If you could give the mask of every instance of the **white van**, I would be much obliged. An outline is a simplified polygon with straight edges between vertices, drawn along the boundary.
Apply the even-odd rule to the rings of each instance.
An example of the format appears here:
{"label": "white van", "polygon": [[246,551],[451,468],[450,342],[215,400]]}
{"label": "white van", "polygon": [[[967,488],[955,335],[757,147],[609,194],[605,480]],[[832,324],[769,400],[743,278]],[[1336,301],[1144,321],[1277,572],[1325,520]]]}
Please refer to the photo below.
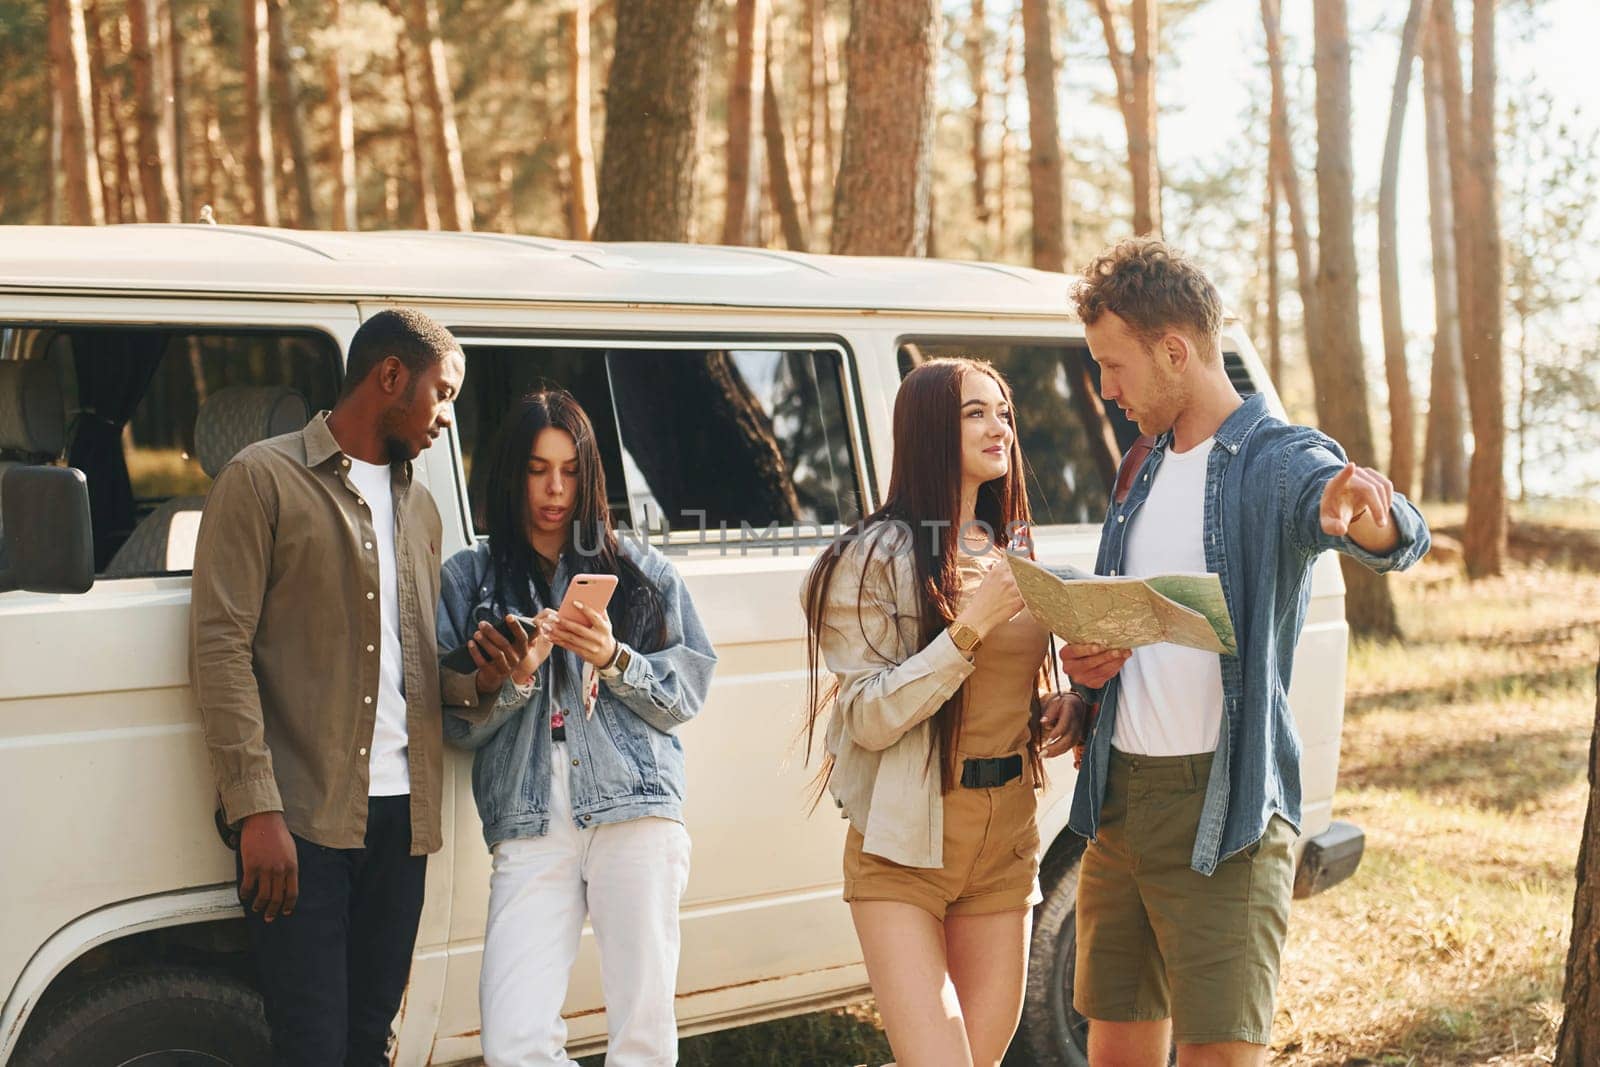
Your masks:
{"label": "white van", "polygon": [[[805,666],[799,581],[831,530],[877,505],[888,479],[893,393],[917,355],[967,353],[991,359],[1013,383],[1041,559],[1091,567],[1115,457],[1136,431],[1084,388],[1097,377],[1059,275],[993,264],[815,256],[758,249],[566,242],[486,233],[322,233],[197,225],[0,229],[0,523],[0,836],[0,1062],[57,1067],[126,1063],[155,1050],[186,1049],[238,1067],[265,1063],[265,1028],[250,977],[231,857],[214,827],[211,778],[188,682],[186,637],[194,531],[210,477],[246,442],[291,429],[336,398],[347,344],[363,318],[392,303],[420,307],[456,333],[469,368],[452,435],[422,455],[417,471],[444,515],[444,557],[473,541],[483,468],[474,463],[513,398],[540,381],[573,391],[595,420],[616,515],[673,553],[721,659],[705,711],[684,729],[694,868],[684,906],[678,1017],[685,1036],[836,1005],[867,994],[866,976],[840,890],[844,825],[831,803],[810,814],[800,735]],[[398,1065],[447,1064],[479,1055],[477,988],[490,868],[471,795],[466,754],[446,756],[443,849],[433,856],[410,986],[396,1024]],[[1348,876],[1360,861],[1361,831],[1330,821],[1342,726],[1347,634],[1338,567],[1320,561],[1291,696],[1304,746],[1305,829],[1296,892],[1305,896]],[[1070,1012],[1076,862],[1083,842],[1064,828],[1075,774],[1058,758],[1040,806],[1045,900],[1037,916],[1020,1058],[1042,1064],[1083,1063],[1081,1022]],[[575,1055],[600,1050],[606,1033],[597,957],[587,937],[566,1006]],[[1272,390],[1237,322],[1226,330],[1226,367],[1241,392]]]}

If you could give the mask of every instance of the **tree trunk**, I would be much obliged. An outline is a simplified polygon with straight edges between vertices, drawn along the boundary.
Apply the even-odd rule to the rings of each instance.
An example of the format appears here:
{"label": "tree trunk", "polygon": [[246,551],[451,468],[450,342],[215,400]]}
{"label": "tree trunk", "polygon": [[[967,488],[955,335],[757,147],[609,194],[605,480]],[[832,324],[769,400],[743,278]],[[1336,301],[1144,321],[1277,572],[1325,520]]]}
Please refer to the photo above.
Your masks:
{"label": "tree trunk", "polygon": [[[1345,0],[1322,0],[1314,6],[1319,240],[1317,285],[1322,329],[1320,349],[1315,358],[1319,425],[1343,445],[1352,462],[1370,467],[1376,464],[1361,340],[1354,232],[1354,204],[1350,124],[1350,48]],[[1341,559],[1346,581],[1346,615],[1353,631],[1367,635],[1397,636],[1398,626],[1386,579],[1345,555]]]}
{"label": "tree trunk", "polygon": [[1013,133],[1010,125],[1011,103],[1014,98],[1018,73],[1020,24],[1021,16],[1019,9],[1008,24],[1002,62],[1002,78],[999,109],[1000,119],[996,155],[996,201],[995,208],[997,257],[1003,260],[1009,258],[1012,183],[1010,174],[1015,153]]}
{"label": "tree trunk", "polygon": [[[354,140],[354,119],[348,68],[341,48],[335,47],[330,49],[325,61],[325,75],[328,99],[333,109],[331,127],[334,137],[332,154],[333,158],[334,189],[330,212],[332,229],[353,231],[359,228],[357,182]],[[332,0],[329,9],[329,21],[335,32],[340,28],[343,18],[343,0]]]}
{"label": "tree trunk", "polygon": [[973,98],[973,105],[970,118],[973,179],[972,188],[976,221],[980,232],[987,226],[990,217],[989,192],[987,177],[988,158],[986,150],[988,97],[987,64],[987,32],[984,0],[972,0],[966,40],[966,57]]}
{"label": "tree trunk", "polygon": [[767,25],[767,0],[737,0],[735,11],[736,40],[727,107],[727,177],[724,221],[721,240],[724,245],[752,245],[760,243],[758,228],[761,189],[760,158],[756,146],[763,142],[760,112],[763,100]]}
{"label": "tree trunk", "polygon": [[807,117],[802,167],[805,175],[804,192],[810,230],[815,236],[822,216],[823,192],[832,188],[836,172],[835,128],[832,101],[833,86],[837,83],[837,48],[832,20],[828,13],[826,0],[806,0],[808,56]]}
{"label": "tree trunk", "polygon": [[1053,20],[1053,0],[1021,0],[1024,40],[1024,70],[1029,110],[1029,174],[1032,199],[1032,263],[1038,269],[1061,272],[1066,269],[1066,213],[1065,180],[1060,141],[1058,92],[1057,85],[1059,65],[1056,53]]}
{"label": "tree trunk", "polygon": [[[396,61],[400,71],[407,112],[407,145],[416,182],[416,224],[419,228],[432,231],[442,228],[432,166],[426,148],[425,122],[418,77],[408,31],[403,27],[397,35]],[[402,0],[392,0],[397,14]]]}
{"label": "tree trunk", "polygon": [[1296,264],[1297,288],[1301,299],[1305,345],[1316,389],[1320,392],[1323,385],[1317,377],[1319,362],[1318,347],[1321,343],[1320,308],[1316,282],[1316,269],[1308,221],[1303,203],[1298,167],[1294,154],[1284,77],[1282,36],[1278,16],[1278,0],[1261,0],[1261,5],[1271,79],[1271,144],[1276,153],[1271,165],[1280,182],[1290,226],[1291,243]]}
{"label": "tree trunk", "polygon": [[52,77],[49,87],[50,104],[48,137],[49,153],[49,170],[45,180],[47,191],[46,219],[49,225],[60,225],[62,201],[59,178],[63,171],[62,147],[63,105],[56,79]]}
{"label": "tree trunk", "polygon": [[832,250],[839,254],[918,256],[927,253],[935,92],[941,20],[938,0],[852,0],[852,20],[846,47],[849,74],[842,149],[835,194]]}
{"label": "tree trunk", "polygon": [[571,113],[566,127],[567,141],[568,182],[570,187],[569,232],[574,239],[588,240],[593,231],[598,209],[591,119],[590,58],[590,14],[588,0],[576,0],[573,10],[564,13],[566,52]]}
{"label": "tree trunk", "polygon": [[411,35],[423,57],[423,85],[431,114],[430,130],[439,181],[438,198],[441,224],[445,229],[469,231],[473,228],[473,209],[467,184],[443,42],[440,34],[438,9],[434,0],[411,0],[407,7],[411,22]]}
{"label": "tree trunk", "polygon": [[288,23],[289,13],[286,0],[269,0],[269,46],[275,110],[283,137],[288,146],[293,175],[297,226],[308,229],[317,229],[315,202],[308,144],[300,99],[300,85],[290,52],[292,33]]}
{"label": "tree trunk", "polygon": [[1131,99],[1132,109],[1129,124],[1129,162],[1133,180],[1134,212],[1134,229],[1137,234],[1158,234],[1162,231],[1161,192],[1157,150],[1157,124],[1158,114],[1155,81],[1155,55],[1158,48],[1158,0],[1132,0],[1133,44],[1130,67]]}
{"label": "tree trunk", "polygon": [[1451,164],[1445,127],[1446,115],[1437,22],[1430,22],[1423,35],[1424,60],[1423,64],[1430,221],[1436,332],[1434,338],[1423,464],[1422,494],[1425,499],[1458,502],[1465,500],[1467,479],[1463,418],[1466,403],[1461,361],[1461,331],[1454,203],[1450,175]]}
{"label": "tree trunk", "polygon": [[1589,799],[1577,864],[1573,925],[1566,969],[1563,1000],[1563,1020],[1558,1034],[1555,1062],[1560,1067],[1582,1067],[1600,1061],[1600,664],[1596,669],[1596,713],[1588,760]]}
{"label": "tree trunk", "polygon": [[166,0],[169,72],[172,157],[178,197],[178,221],[193,221],[195,216],[192,178],[189,168],[190,133],[188,123],[187,78],[183,28],[180,24],[179,8],[182,0]]}
{"label": "tree trunk", "polygon": [[257,225],[275,226],[279,224],[273,144],[270,119],[268,46],[268,0],[243,0],[243,59],[245,75],[246,121],[247,128],[245,170],[252,197],[252,222]]}
{"label": "tree trunk", "polygon": [[795,180],[799,169],[783,120],[777,87],[774,83],[771,62],[771,41],[769,36],[764,80],[763,125],[772,202],[783,232],[786,247],[794,251],[807,251],[809,243],[805,216],[798,201]]}
{"label": "tree trunk", "polygon": [[692,241],[696,151],[705,107],[711,0],[617,0],[615,48],[607,90],[605,145],[617,147],[604,153],[600,164],[598,240]]}
{"label": "tree trunk", "polygon": [[150,221],[178,222],[177,207],[178,197],[175,177],[162,127],[162,95],[155,58],[157,25],[152,15],[150,0],[128,0],[127,7],[131,33],[129,58],[133,74],[139,166],[145,207],[145,218]]}
{"label": "tree trunk", "polygon": [[54,85],[61,102],[61,151],[65,172],[65,198],[68,222],[75,225],[104,224],[105,212],[98,160],[94,147],[95,136],[86,28],[81,0],[50,0],[48,12],[51,63],[54,69]]}
{"label": "tree trunk", "polygon": [[[116,165],[119,155],[125,160],[125,152],[119,153],[120,144],[111,138],[120,136],[120,125],[112,100],[114,84],[108,75],[97,4],[92,0],[84,3],[86,39],[88,47],[93,119],[96,132],[94,143],[102,193],[102,202],[107,222],[113,224],[131,221],[123,212],[123,195],[118,185]],[[58,174],[58,168],[52,165],[52,175]]]}
{"label": "tree trunk", "polygon": [[1268,361],[1270,375],[1274,385],[1281,388],[1283,371],[1282,345],[1279,217],[1280,213],[1279,194],[1281,181],[1275,162],[1280,153],[1275,141],[1276,133],[1269,133],[1266,257]]}
{"label": "tree trunk", "polygon": [[1416,460],[1414,405],[1407,367],[1406,342],[1401,303],[1399,263],[1397,243],[1397,193],[1399,157],[1419,27],[1427,0],[1412,0],[1403,30],[1382,161],[1379,200],[1379,284],[1390,424],[1389,476],[1397,491],[1411,496]]}
{"label": "tree trunk", "polygon": [[1495,111],[1497,73],[1494,34],[1495,0],[1473,0],[1473,71],[1470,104],[1470,134],[1466,188],[1471,226],[1472,287],[1462,300],[1475,308],[1469,322],[1473,329],[1463,334],[1463,355],[1474,445],[1470,467],[1463,551],[1467,574],[1474,579],[1503,573],[1507,544],[1506,493],[1504,471],[1505,418],[1502,338],[1504,285],[1499,213]]}

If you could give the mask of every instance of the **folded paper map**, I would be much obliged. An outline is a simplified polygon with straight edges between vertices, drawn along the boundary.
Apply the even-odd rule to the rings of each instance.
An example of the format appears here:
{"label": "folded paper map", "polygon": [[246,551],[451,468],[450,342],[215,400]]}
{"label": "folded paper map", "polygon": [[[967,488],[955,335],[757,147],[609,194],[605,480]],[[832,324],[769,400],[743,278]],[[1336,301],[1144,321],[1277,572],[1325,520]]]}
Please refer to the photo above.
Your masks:
{"label": "folded paper map", "polygon": [[1238,654],[1235,634],[1218,575],[1213,573],[1164,575],[1142,578],[1097,576],[1071,567],[1049,568],[1017,555],[1007,556],[1025,605],[1041,624],[1070,644],[1096,644],[1111,648],[1132,648],[1163,641],[1198,649],[1231,655]]}

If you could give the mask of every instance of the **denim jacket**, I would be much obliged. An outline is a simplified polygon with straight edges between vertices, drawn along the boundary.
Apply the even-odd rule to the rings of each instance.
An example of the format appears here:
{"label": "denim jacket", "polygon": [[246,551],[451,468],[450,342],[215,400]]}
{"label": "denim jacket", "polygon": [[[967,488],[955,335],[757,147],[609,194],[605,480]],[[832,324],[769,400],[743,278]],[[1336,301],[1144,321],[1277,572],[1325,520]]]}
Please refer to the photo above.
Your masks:
{"label": "denim jacket", "polygon": [[[601,678],[593,715],[585,716],[580,695],[582,663],[578,656],[557,647],[535,677],[535,689],[524,703],[509,682],[492,699],[483,697],[476,708],[445,703],[444,732],[448,742],[473,752],[472,785],[486,843],[544,835],[549,828],[552,705],[565,709],[566,744],[571,757],[570,790],[575,825],[582,828],[646,817],[662,817],[681,822],[686,780],[682,744],[672,731],[699,713],[709,688],[717,658],[680,576],[661,552],[623,536],[620,550],[637,564],[662,597],[666,640],[660,651],[646,653],[630,648],[630,664],[619,678]],[[494,586],[488,542],[482,539],[444,564],[437,627],[439,649],[448,651],[462,644],[475,625],[478,609],[490,610]],[[552,597],[559,604],[571,577],[563,560],[550,583]],[[531,614],[543,606],[531,588],[519,609]],[[554,657],[565,657],[565,668],[555,682]]]}
{"label": "denim jacket", "polygon": [[[1299,830],[1301,815],[1300,744],[1287,699],[1294,652],[1309,603],[1311,564],[1327,548],[1345,552],[1379,573],[1408,568],[1424,555],[1431,543],[1425,521],[1412,503],[1396,493],[1390,515],[1400,539],[1389,555],[1375,556],[1346,537],[1325,534],[1320,525],[1320,501],[1325,486],[1347,463],[1339,444],[1314,429],[1287,424],[1269,414],[1260,394],[1248,398],[1218,429],[1206,469],[1203,526],[1206,569],[1219,575],[1238,641],[1239,656],[1222,655],[1223,723],[1191,858],[1192,869],[1209,876],[1221,860],[1259,841],[1274,813]],[[1069,826],[1080,835],[1093,838],[1098,827],[1116,721],[1120,675],[1105,685],[1073,800]],[[1171,442],[1171,432],[1162,436],[1143,463],[1124,503],[1111,505],[1103,527],[1096,572],[1115,577],[1123,567],[1126,537]]]}

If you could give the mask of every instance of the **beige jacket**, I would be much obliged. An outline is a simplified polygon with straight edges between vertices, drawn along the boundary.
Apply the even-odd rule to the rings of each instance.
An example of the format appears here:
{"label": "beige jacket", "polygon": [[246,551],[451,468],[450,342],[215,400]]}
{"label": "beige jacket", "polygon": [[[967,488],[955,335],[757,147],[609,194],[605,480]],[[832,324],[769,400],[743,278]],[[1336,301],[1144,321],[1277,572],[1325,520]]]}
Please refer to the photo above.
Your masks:
{"label": "beige jacket", "polygon": [[929,721],[975,669],[944,631],[922,648],[920,638],[921,599],[916,582],[910,529],[902,523],[886,522],[875,525],[845,550],[834,572],[824,604],[820,643],[825,665],[837,678],[839,688],[825,741],[836,762],[828,786],[849,820],[863,834],[865,851],[910,867],[942,867],[943,805],[937,761],[929,758],[935,738]]}

